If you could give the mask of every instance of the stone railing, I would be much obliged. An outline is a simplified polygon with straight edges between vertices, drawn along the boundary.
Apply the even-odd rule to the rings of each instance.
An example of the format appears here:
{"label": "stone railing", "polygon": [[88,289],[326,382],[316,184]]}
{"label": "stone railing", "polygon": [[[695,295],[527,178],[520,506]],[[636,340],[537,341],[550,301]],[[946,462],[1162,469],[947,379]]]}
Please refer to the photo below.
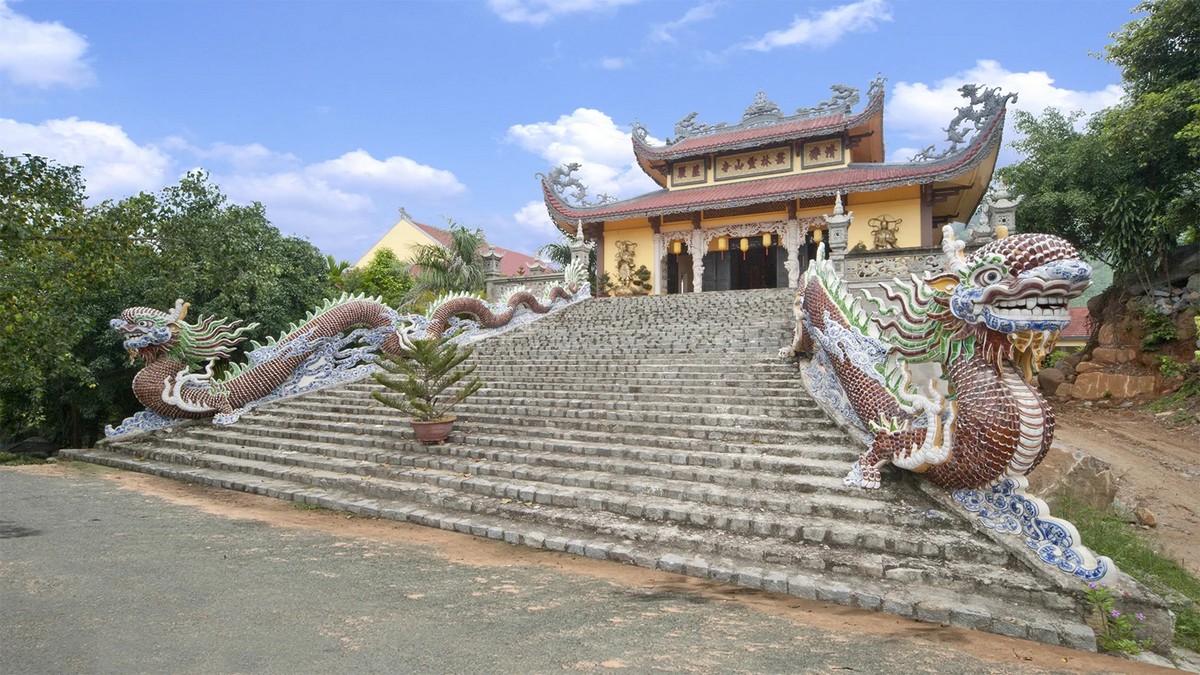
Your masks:
{"label": "stone railing", "polygon": [[945,271],[945,256],[940,248],[930,247],[913,247],[882,250],[851,252],[847,253],[844,260],[844,279],[852,286],[873,285],[880,281],[888,281],[894,278],[908,279],[912,273],[922,277],[926,271],[936,275]]}
{"label": "stone railing", "polygon": [[531,273],[518,276],[489,276],[485,283],[485,292],[488,299],[494,301],[507,296],[512,289],[522,287],[532,293],[537,297],[543,297],[551,286],[565,286],[565,274],[561,271],[553,272]]}

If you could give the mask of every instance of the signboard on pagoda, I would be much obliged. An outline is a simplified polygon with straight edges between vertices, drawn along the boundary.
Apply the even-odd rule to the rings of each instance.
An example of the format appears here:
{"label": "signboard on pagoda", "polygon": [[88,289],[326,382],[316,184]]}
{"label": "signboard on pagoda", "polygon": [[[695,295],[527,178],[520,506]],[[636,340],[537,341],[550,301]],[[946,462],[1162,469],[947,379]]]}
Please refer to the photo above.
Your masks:
{"label": "signboard on pagoda", "polygon": [[844,164],[844,152],[843,139],[839,137],[833,137],[824,139],[803,142],[801,146],[801,169],[807,169]]}
{"label": "signboard on pagoda", "polygon": [[740,153],[720,155],[715,159],[715,180],[720,181],[769,174],[789,172],[793,170],[793,157],[790,145],[781,146]]}
{"label": "signboard on pagoda", "polygon": [[672,187],[682,186],[696,184],[702,184],[707,182],[707,164],[705,159],[697,159],[699,160],[680,161],[673,164],[671,170],[671,183]]}

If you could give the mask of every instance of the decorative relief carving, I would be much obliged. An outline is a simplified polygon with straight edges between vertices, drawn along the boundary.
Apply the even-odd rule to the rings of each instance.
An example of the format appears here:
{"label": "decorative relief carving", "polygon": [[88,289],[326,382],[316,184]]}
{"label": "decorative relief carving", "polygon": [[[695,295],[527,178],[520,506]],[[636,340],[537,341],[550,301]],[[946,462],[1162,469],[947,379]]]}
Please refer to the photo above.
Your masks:
{"label": "decorative relief carving", "polygon": [[899,230],[899,226],[904,220],[900,218],[895,218],[887,214],[883,214],[877,217],[869,219],[868,223],[872,231],[873,245],[876,250],[898,248],[897,234]]}
{"label": "decorative relief carving", "polygon": [[944,257],[933,253],[926,255],[907,255],[891,257],[846,257],[846,277],[852,279],[879,279],[906,278],[914,274],[920,276],[927,272],[938,274],[945,272]]}

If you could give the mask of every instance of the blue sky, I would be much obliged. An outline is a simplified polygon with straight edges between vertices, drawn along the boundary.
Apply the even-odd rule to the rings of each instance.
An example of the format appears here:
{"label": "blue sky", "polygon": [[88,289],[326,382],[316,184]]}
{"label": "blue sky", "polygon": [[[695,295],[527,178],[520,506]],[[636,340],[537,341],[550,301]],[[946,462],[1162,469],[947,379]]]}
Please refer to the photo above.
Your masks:
{"label": "blue sky", "polygon": [[[976,82],[1020,93],[1017,108],[1038,112],[1049,106],[1092,112],[1119,101],[1119,72],[1094,56],[1131,16],[1132,1],[967,1],[868,0],[819,2],[623,0],[510,0],[431,2],[136,2],[0,2],[0,149],[6,154],[31,153],[82,166],[93,199],[117,198],[170,185],[189,169],[203,167],[235,202],[260,201],[281,231],[306,237],[325,252],[353,261],[395,222],[399,206],[424,223],[441,224],[444,216],[485,230],[493,244],[530,251],[555,238],[534,174],[574,160],[592,191],[626,198],[656,188],[633,164],[628,125],[640,120],[657,140],[672,136],[675,122],[695,110],[701,123],[736,122],[760,89],[787,112],[827,99],[831,83],[865,88],[878,73],[888,78],[884,136],[889,160],[905,160],[918,148],[944,141],[943,127],[953,116],[961,83]],[[1006,149],[1002,164],[1017,157]]]}

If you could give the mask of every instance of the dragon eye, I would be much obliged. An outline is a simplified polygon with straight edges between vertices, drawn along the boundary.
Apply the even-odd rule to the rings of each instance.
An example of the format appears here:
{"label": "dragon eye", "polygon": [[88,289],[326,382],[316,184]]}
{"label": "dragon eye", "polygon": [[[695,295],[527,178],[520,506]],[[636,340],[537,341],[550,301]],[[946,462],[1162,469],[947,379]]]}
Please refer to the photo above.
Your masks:
{"label": "dragon eye", "polygon": [[1003,278],[1003,274],[999,269],[992,267],[985,267],[975,273],[974,278],[976,285],[983,286],[994,284],[999,282]]}

